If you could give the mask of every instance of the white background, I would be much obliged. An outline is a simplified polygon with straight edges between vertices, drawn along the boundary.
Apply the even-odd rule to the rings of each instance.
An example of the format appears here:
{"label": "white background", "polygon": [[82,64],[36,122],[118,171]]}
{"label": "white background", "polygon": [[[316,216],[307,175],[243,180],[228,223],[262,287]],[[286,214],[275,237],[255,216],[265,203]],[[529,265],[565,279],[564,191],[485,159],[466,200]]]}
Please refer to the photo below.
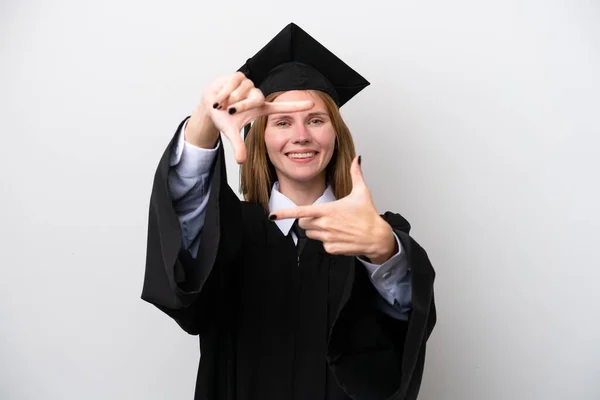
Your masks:
{"label": "white background", "polygon": [[[182,332],[170,319],[140,299],[144,264],[148,202],[155,166],[179,122],[194,109],[204,87],[214,78],[233,72],[288,23],[293,20],[364,75],[373,84],[342,109],[363,157],[363,171],[380,211],[400,211],[413,225],[413,236],[426,248],[438,274],[435,286],[439,320],[430,343],[420,399],[547,400],[600,399],[600,234],[600,160],[600,4],[597,0],[367,1],[351,6],[348,1],[267,2],[263,1],[31,1],[3,0],[0,4],[0,219],[0,399],[192,399],[198,358],[197,339]],[[237,169],[228,147],[230,183],[238,189]]]}

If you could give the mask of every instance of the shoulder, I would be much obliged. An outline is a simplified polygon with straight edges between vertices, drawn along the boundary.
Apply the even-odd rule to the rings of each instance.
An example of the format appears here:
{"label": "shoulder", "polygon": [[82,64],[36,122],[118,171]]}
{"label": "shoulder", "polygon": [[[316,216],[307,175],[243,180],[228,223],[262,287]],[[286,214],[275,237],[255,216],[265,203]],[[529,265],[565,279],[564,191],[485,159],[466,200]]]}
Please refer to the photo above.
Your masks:
{"label": "shoulder", "polygon": [[394,229],[399,230],[406,233],[410,233],[411,226],[408,220],[401,215],[390,211],[387,211],[380,216]]}
{"label": "shoulder", "polygon": [[256,245],[263,244],[268,234],[271,223],[268,218],[268,213],[260,204],[244,201],[241,202],[242,216],[241,227],[244,233],[245,239],[248,243],[253,243]]}
{"label": "shoulder", "polygon": [[268,219],[268,212],[258,203],[251,202],[245,201],[241,201],[242,212],[245,219],[249,218]]}

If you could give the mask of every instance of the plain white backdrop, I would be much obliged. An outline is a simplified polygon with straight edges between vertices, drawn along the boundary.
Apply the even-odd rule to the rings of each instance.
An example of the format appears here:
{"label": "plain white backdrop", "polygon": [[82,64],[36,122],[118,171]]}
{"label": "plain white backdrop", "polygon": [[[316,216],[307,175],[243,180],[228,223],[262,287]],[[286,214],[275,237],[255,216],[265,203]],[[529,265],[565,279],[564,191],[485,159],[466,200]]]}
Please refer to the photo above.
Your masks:
{"label": "plain white backdrop", "polygon": [[[401,212],[413,225],[413,236],[426,248],[437,271],[436,296],[439,320],[430,342],[420,400],[591,400],[600,398],[600,215],[600,4],[597,0],[365,1],[352,5],[346,1],[269,2],[265,1],[25,1],[0,1],[0,326],[0,398],[8,400],[101,399],[192,399],[199,353],[197,339],[184,333],[167,316],[140,300],[144,263],[148,203],[155,166],[180,121],[192,111],[209,81],[236,70],[291,20],[297,23],[371,81],[372,85],[342,109],[355,137],[367,182],[380,209]],[[238,172],[228,146],[230,183],[237,190]]]}

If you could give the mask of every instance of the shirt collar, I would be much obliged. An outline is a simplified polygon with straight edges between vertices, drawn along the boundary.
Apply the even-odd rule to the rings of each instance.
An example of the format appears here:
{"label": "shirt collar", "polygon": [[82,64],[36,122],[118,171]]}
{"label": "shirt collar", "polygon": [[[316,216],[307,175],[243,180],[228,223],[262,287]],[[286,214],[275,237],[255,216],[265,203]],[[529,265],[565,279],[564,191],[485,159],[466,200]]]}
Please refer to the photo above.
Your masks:
{"label": "shirt collar", "polygon": [[[274,183],[271,191],[271,195],[269,201],[269,208],[271,213],[284,209],[296,207],[297,205],[291,200],[279,191],[279,183],[278,181]],[[322,203],[331,202],[337,200],[330,185],[327,185],[327,187],[323,194],[313,203],[314,205]],[[286,219],[282,219],[274,221],[283,234],[287,236],[295,220],[291,218]]]}

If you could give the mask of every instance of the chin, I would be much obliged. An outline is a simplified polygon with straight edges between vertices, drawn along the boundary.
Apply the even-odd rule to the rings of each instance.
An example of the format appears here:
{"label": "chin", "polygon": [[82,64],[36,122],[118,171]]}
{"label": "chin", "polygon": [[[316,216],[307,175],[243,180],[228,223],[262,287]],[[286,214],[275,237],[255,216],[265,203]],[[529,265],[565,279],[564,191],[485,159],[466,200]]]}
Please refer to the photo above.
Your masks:
{"label": "chin", "polygon": [[303,184],[320,181],[325,179],[325,169],[321,169],[320,167],[322,163],[320,159],[313,160],[311,163],[303,165],[302,164],[298,165],[292,162],[286,157],[278,163],[280,168],[275,164],[275,168],[278,175],[281,174],[289,181],[301,183]]}
{"label": "chin", "polygon": [[303,183],[307,183],[315,181],[321,180],[323,176],[323,172],[314,173],[298,174],[297,171],[293,171],[296,173],[287,174],[288,179],[289,179],[296,182]]}
{"label": "chin", "polygon": [[303,183],[313,181],[316,177],[316,175],[312,174],[309,175],[305,174],[300,174],[294,173],[292,174],[287,174],[287,178],[292,181],[301,182]]}

